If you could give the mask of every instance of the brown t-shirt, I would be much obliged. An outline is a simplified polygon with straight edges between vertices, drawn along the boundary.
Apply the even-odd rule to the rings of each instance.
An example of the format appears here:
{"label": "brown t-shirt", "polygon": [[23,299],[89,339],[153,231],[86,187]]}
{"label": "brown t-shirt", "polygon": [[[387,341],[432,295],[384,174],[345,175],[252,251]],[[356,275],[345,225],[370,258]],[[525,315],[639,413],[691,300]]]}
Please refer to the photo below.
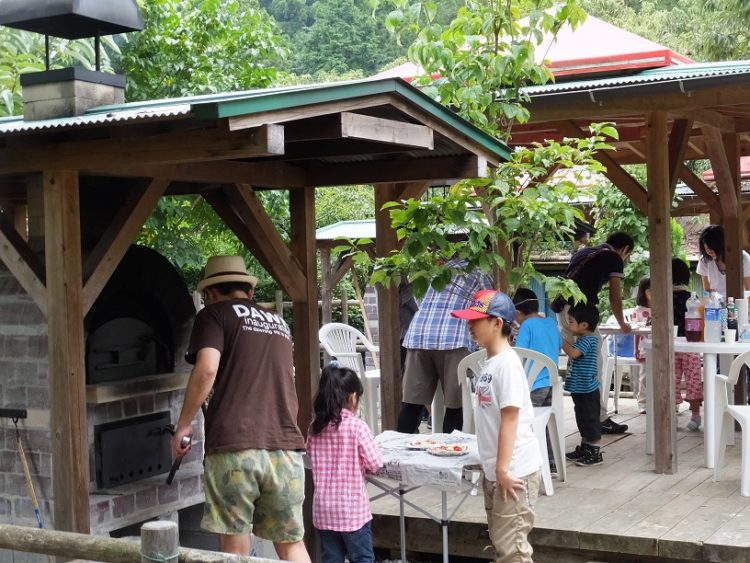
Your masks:
{"label": "brown t-shirt", "polygon": [[187,360],[193,364],[198,351],[203,348],[214,348],[222,354],[206,418],[206,453],[211,454],[249,449],[284,450],[300,450],[304,448],[304,439],[297,425],[298,402],[295,389],[292,344],[288,326],[280,316],[248,300],[234,299],[208,305],[197,314],[187,354]]}

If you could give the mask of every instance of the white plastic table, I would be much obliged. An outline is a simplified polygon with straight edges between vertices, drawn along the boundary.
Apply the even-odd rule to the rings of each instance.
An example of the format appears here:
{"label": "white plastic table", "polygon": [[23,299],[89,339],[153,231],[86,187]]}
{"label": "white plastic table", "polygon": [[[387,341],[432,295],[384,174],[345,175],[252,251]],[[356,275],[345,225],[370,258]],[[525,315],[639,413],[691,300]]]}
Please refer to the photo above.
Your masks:
{"label": "white plastic table", "polygon": [[[617,373],[618,365],[618,338],[613,338],[614,366],[614,370],[605,374],[601,391],[601,396],[602,408],[606,408],[609,415],[615,411],[609,411],[608,407],[609,397],[609,392],[604,390],[609,390],[611,384],[612,372]],[[604,336],[620,336],[625,334],[618,324],[604,324],[597,326],[597,331]],[[631,325],[631,332],[627,335],[642,336],[646,336],[650,337],[651,333],[651,326],[643,326]],[[603,370],[606,366],[599,366],[599,370]]]}
{"label": "white plastic table", "polygon": [[[687,342],[684,337],[677,337],[674,341],[674,352],[703,353],[703,388],[704,420],[704,443],[706,467],[713,468],[715,464],[714,453],[715,444],[717,439],[717,426],[715,422],[715,396],[716,392],[715,379],[709,375],[717,373],[717,356],[724,355],[736,356],[750,349],[750,343],[744,342],[722,342],[718,343],[702,342]],[[653,396],[652,342],[647,340],[645,344],[646,356],[647,384],[646,441],[646,454],[654,454],[653,415]],[[673,378],[674,374],[669,374],[669,378]]]}
{"label": "white plastic table", "polygon": [[[390,431],[386,431],[376,437],[376,442],[381,449],[384,465],[376,474],[367,474],[367,480],[383,492],[371,497],[372,501],[387,496],[392,496],[399,500],[401,560],[406,562],[405,506],[408,505],[441,525],[442,533],[443,563],[448,563],[448,524],[470,493],[476,494],[481,473],[478,468],[480,462],[475,435],[455,431],[450,434],[407,434]],[[427,439],[448,443],[460,443],[470,446],[466,455],[451,457],[437,457],[426,452],[408,449],[408,443],[420,439]],[[434,515],[405,497],[409,493],[423,487],[429,487],[441,490],[441,515]],[[448,492],[453,492],[461,495],[458,503],[449,515],[448,510]],[[464,478],[466,473],[475,475],[470,481]],[[464,472],[471,467],[477,467],[476,471]],[[383,479],[388,479],[396,484],[388,483]]]}

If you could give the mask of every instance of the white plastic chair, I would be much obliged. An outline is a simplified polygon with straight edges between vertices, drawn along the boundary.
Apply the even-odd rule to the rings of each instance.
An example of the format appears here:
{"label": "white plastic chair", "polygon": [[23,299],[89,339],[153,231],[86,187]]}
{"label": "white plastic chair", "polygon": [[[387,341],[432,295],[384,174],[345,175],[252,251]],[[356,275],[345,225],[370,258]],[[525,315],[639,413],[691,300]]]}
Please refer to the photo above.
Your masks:
{"label": "white plastic chair", "polygon": [[714,461],[714,482],[722,479],[727,444],[734,435],[734,419],[739,423],[742,435],[741,452],[741,496],[750,497],[750,457],[748,449],[750,445],[750,405],[737,405],[731,404],[730,397],[734,397],[734,386],[736,385],[743,366],[750,365],[750,351],[741,354],[732,362],[728,376],[717,374],[709,374],[716,379],[716,386],[714,415],[718,423],[714,427],[718,435],[714,441],[715,446]]}
{"label": "white plastic chair", "polygon": [[358,344],[363,345],[366,349],[374,354],[379,353],[379,347],[373,345],[362,332],[348,325],[341,323],[328,323],[319,329],[319,339],[326,352],[343,366],[354,370],[363,382],[364,392],[361,411],[361,416],[376,435],[379,431],[378,401],[379,395],[380,369],[365,370],[362,355],[357,349]]}
{"label": "white plastic chair", "polygon": [[463,432],[475,434],[475,425],[473,413],[474,409],[475,377],[480,377],[482,364],[486,359],[486,351],[483,349],[474,352],[462,359],[457,368],[458,380],[462,395],[463,421]]}
{"label": "white plastic chair", "polygon": [[523,363],[530,390],[543,368],[547,368],[552,389],[552,397],[551,406],[541,407],[534,407],[533,431],[537,439],[539,449],[542,459],[541,473],[546,495],[551,497],[554,493],[546,440],[546,430],[549,430],[552,451],[559,477],[562,481],[566,481],[566,461],[564,449],[565,442],[564,423],[563,385],[555,362],[543,354],[532,350],[516,347],[515,350]]}
{"label": "white plastic chair", "polygon": [[[635,395],[636,389],[639,379],[639,372],[641,368],[641,363],[635,357],[619,355],[619,349],[617,356],[610,353],[610,349],[615,350],[616,335],[609,335],[602,338],[601,356],[604,364],[600,374],[601,406],[606,409],[609,414],[617,413],[619,409],[619,400],[625,368],[629,368],[631,387]],[[608,410],[609,392],[614,377],[613,395],[614,411]],[[627,309],[623,311],[624,321],[632,322],[633,309]],[[617,322],[614,316],[610,316],[606,324],[613,324]]]}

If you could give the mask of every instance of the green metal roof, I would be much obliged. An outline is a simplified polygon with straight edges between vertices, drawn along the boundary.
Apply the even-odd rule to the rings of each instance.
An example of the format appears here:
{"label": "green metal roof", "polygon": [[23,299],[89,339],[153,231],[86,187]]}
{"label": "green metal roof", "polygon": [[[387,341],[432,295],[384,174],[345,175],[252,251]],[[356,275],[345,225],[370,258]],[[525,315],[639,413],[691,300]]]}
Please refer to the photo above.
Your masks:
{"label": "green metal roof", "polygon": [[0,119],[0,135],[26,131],[32,131],[127,121],[184,117],[191,114],[199,119],[214,119],[268,112],[381,94],[397,94],[497,156],[499,160],[508,160],[511,152],[506,144],[494,138],[443,106],[400,78],[388,78],[375,80],[369,79],[354,81],[260,89],[229,93],[223,93],[99,106],[88,110],[84,115],[26,122],[21,116]]}
{"label": "green metal roof", "polygon": [[735,78],[744,81],[750,81],[750,61],[724,61],[720,62],[687,64],[651,69],[623,76],[617,76],[575,81],[564,81],[538,86],[529,86],[521,90],[531,96],[609,88],[613,88],[643,84],[682,81],[695,81],[703,79],[714,79],[720,77]]}
{"label": "green metal roof", "polygon": [[192,112],[197,118],[213,119],[275,111],[303,106],[340,101],[360,97],[394,93],[407,99],[437,119],[457,130],[496,155],[502,160],[508,160],[510,155],[508,146],[484,132],[400,78],[375,79],[251,90],[240,92],[207,95],[102,106],[88,110],[87,115],[114,113],[129,110],[155,110],[160,107],[178,104],[190,104]]}

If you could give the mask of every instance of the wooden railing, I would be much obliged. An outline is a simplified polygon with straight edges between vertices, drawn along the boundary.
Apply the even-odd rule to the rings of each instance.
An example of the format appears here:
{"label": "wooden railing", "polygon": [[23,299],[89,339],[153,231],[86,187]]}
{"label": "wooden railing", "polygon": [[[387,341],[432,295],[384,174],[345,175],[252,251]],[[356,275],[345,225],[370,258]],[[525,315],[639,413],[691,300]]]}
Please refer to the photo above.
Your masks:
{"label": "wooden railing", "polygon": [[90,561],[109,563],[222,563],[226,562],[243,563],[273,563],[270,559],[236,555],[178,547],[178,528],[176,523],[168,521],[156,521],[144,524],[141,529],[141,541],[137,542],[129,540],[27,527],[0,524],[0,548],[18,551]]}

